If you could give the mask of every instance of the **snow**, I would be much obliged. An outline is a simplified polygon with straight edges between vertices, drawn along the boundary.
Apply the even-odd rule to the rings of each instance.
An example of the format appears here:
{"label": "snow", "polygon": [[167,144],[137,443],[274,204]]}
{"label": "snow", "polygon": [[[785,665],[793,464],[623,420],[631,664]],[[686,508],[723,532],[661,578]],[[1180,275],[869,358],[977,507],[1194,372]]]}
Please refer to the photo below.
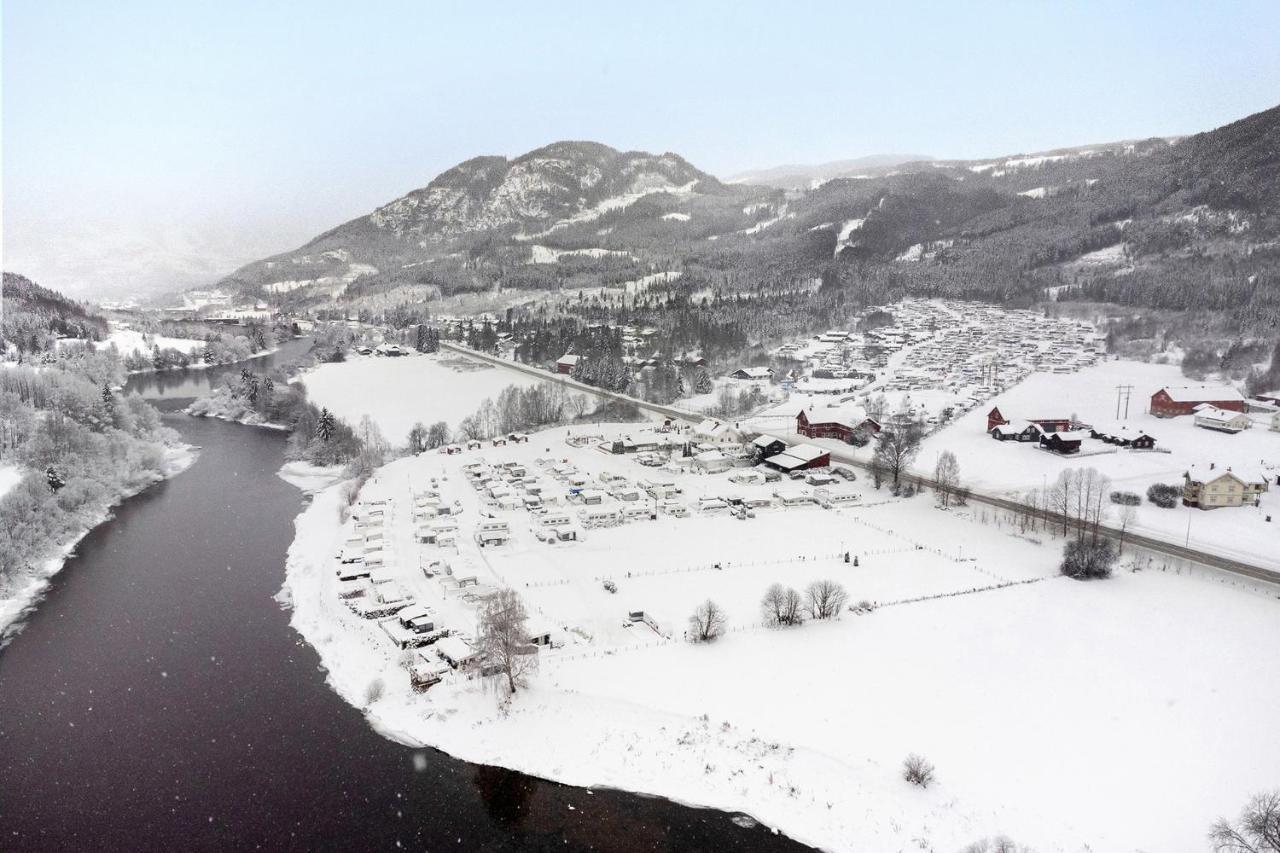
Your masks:
{"label": "snow", "polygon": [[[412,693],[395,649],[374,622],[357,618],[337,600],[333,557],[351,528],[334,525],[342,487],[323,490],[298,520],[282,598],[293,601],[293,625],[320,651],[331,685],[387,737],[577,785],[618,787],[733,811],[743,811],[801,841],[832,850],[959,849],[978,839],[1006,834],[1039,851],[1199,851],[1208,825],[1274,783],[1280,740],[1239,734],[1270,731],[1280,695],[1280,679],[1256,677],[1280,666],[1280,604],[1275,595],[1209,571],[1122,571],[1111,581],[1079,584],[1054,574],[1060,542],[1038,543],[965,511],[937,511],[927,499],[890,500],[861,481],[840,487],[861,493],[863,505],[834,511],[811,507],[760,510],[750,521],[697,513],[586,531],[584,541],[549,545],[534,540],[524,511],[495,511],[515,532],[511,545],[480,549],[469,539],[482,505],[461,468],[477,459],[524,462],[553,492],[562,491],[535,459],[568,460],[585,474],[671,480],[684,488],[683,503],[722,493],[761,494],[778,487],[731,484],[727,476],[644,469],[632,458],[568,444],[569,428],[534,434],[529,443],[452,456],[426,454],[385,465],[365,491],[392,500],[388,537],[401,583],[452,627],[473,631],[475,611],[417,568],[440,555],[490,588],[506,583],[519,591],[533,614],[559,627],[560,648],[544,652],[533,685],[501,709],[490,691],[456,674],[424,694]],[[858,599],[881,602],[873,613],[781,631],[757,627],[759,596],[774,579],[799,587],[819,576],[836,578]],[[411,492],[434,477],[445,495],[463,504],[457,552],[412,541]],[[713,645],[692,647],[679,639],[684,617],[707,595],[726,608],[731,631]],[[900,780],[900,762],[910,752],[922,753],[938,766],[938,782],[924,791]],[[642,607],[672,636],[669,640],[643,624],[623,627],[625,612]],[[639,436],[641,425],[593,425],[593,433]],[[364,690],[375,676],[385,683],[384,697],[368,705]],[[857,568],[836,557],[846,548],[861,557]],[[602,577],[616,581],[617,595],[601,588]]]}
{"label": "snow", "polygon": [[576,256],[596,258],[609,257],[620,257],[634,261],[634,256],[629,252],[599,248],[574,249],[570,250],[559,250],[540,245],[532,245],[531,250],[531,258],[527,263],[534,264],[548,264],[557,263],[561,257],[572,257]]}
{"label": "snow", "polygon": [[663,215],[661,219],[669,221],[680,221],[685,222],[689,221],[691,217],[689,213],[675,212],[671,212]]}
{"label": "snow", "polygon": [[833,253],[838,256],[841,250],[847,246],[851,245],[850,238],[854,231],[859,230],[866,221],[866,217],[845,220],[841,226],[837,236],[837,242]]}
{"label": "snow", "polygon": [[[761,221],[750,227],[737,232],[746,235],[752,235],[757,234],[784,219],[789,218],[793,218],[794,214],[788,213],[786,204],[783,204],[778,210],[775,216]],[[752,207],[759,207],[759,205],[753,205]]]}
{"label": "snow", "polygon": [[0,464],[0,500],[21,481],[24,475],[24,470],[15,464]]}
{"label": "snow", "polygon": [[402,445],[410,429],[418,422],[429,424],[443,419],[453,428],[464,417],[475,413],[485,398],[495,397],[508,385],[531,386],[537,381],[526,374],[497,368],[482,362],[447,353],[431,355],[416,354],[394,358],[371,356],[350,358],[344,362],[322,364],[305,374],[303,378],[310,398],[317,406],[326,407],[353,426],[366,414],[370,415],[388,440],[395,445]]}
{"label": "snow", "polygon": [[113,325],[111,332],[106,339],[95,344],[98,349],[107,349],[114,345],[122,358],[136,352],[148,357],[151,353],[153,346],[158,346],[162,349],[176,349],[188,354],[203,350],[206,341],[201,340],[178,338],[148,334],[120,325]]}
{"label": "snow", "polygon": [[[305,287],[309,287],[317,285],[326,286],[334,289],[334,295],[340,295],[346,288],[350,284],[360,277],[378,273],[378,268],[372,265],[363,263],[349,263],[344,273],[339,276],[324,276],[311,279],[295,279],[276,281],[264,285],[264,290],[270,293],[277,294],[287,293]],[[337,259],[332,252],[326,252],[322,256],[331,259]]]}
{"label": "snow", "polygon": [[1127,243],[1118,243],[1114,245],[1083,254],[1075,260],[1075,264],[1083,266],[1099,266],[1125,263],[1127,259]]}
{"label": "snow", "polygon": [[583,210],[571,216],[556,222],[544,231],[536,234],[517,234],[513,239],[522,240],[536,239],[572,225],[595,220],[607,212],[624,209],[644,197],[655,194],[664,194],[680,198],[688,197],[694,194],[698,178],[679,186],[674,185],[661,175],[640,174],[633,182],[632,191],[605,199],[594,206]]}
{"label": "snow", "polygon": [[924,248],[923,244],[918,243],[913,245],[897,256],[895,260],[901,262],[912,262],[919,261],[924,253]]}
{"label": "snow", "polygon": [[1043,199],[1046,195],[1048,188],[1041,186],[1042,187],[1037,187],[1017,193],[1018,195],[1033,199]]}

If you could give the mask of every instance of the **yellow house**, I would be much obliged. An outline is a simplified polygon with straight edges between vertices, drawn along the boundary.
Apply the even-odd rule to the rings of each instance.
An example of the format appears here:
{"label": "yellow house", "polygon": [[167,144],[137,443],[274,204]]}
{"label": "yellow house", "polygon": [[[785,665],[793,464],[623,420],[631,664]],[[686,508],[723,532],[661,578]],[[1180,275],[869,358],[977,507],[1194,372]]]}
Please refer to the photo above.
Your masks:
{"label": "yellow house", "polygon": [[1195,476],[1191,471],[1184,473],[1183,505],[1198,507],[1205,510],[1223,507],[1236,507],[1253,504],[1261,493],[1268,491],[1269,483],[1265,477],[1238,474],[1228,469],[1214,474],[1211,470]]}

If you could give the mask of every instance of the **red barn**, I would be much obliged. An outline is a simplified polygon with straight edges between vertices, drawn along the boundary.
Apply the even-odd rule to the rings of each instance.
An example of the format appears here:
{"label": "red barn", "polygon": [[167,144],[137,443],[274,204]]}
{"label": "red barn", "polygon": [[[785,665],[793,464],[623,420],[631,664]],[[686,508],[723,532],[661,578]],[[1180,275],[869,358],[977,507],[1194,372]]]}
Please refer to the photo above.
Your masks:
{"label": "red barn", "polygon": [[556,363],[557,372],[561,374],[571,374],[579,361],[579,356],[574,354],[565,354]]}
{"label": "red barn", "polygon": [[851,444],[855,428],[846,424],[834,421],[828,422],[810,422],[803,410],[797,416],[797,422],[796,429],[797,433],[809,438],[834,438]]}
{"label": "red barn", "polygon": [[1173,417],[1193,414],[1195,408],[1202,404],[1208,404],[1217,408],[1237,412],[1245,412],[1245,399],[1235,388],[1227,386],[1170,386],[1161,389],[1152,395],[1150,405],[1150,414],[1160,417]]}

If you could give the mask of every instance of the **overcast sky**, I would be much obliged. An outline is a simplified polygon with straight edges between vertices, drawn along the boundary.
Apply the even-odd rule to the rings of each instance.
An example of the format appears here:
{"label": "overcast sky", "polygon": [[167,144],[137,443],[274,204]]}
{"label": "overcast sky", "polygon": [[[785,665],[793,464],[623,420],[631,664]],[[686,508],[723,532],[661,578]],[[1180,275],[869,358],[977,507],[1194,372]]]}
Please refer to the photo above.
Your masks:
{"label": "overcast sky", "polygon": [[82,296],[103,295],[121,287],[186,286],[216,277],[243,262],[290,247],[425,183],[441,170],[477,154],[515,155],[557,139],[594,139],[620,148],[678,152],[699,167],[722,176],[755,167],[897,153],[969,158],[1119,139],[1200,132],[1280,103],[1280,2],[1002,2],[669,3],[334,2],[175,2],[6,0],[3,9],[4,267]]}

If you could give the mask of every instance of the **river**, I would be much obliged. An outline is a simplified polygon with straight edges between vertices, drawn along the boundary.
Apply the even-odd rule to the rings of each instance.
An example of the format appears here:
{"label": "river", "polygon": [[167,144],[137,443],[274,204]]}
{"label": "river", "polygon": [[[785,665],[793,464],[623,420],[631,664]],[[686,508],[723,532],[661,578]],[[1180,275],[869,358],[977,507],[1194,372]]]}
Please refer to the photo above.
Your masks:
{"label": "river", "polygon": [[[238,366],[133,378],[129,385],[170,411],[164,419],[202,452],[191,469],[132,498],[83,540],[19,635],[0,654],[0,849],[8,851],[225,849],[320,850],[795,850],[800,846],[759,826],[740,826],[726,814],[616,791],[575,789],[505,770],[460,762],[435,750],[412,750],[382,737],[328,687],[317,655],[289,625],[289,613],[275,601],[303,494],[277,477],[286,441],[278,432],[178,415],[182,400],[241,370]],[[260,371],[306,347],[293,341],[281,353],[249,364]]]}

